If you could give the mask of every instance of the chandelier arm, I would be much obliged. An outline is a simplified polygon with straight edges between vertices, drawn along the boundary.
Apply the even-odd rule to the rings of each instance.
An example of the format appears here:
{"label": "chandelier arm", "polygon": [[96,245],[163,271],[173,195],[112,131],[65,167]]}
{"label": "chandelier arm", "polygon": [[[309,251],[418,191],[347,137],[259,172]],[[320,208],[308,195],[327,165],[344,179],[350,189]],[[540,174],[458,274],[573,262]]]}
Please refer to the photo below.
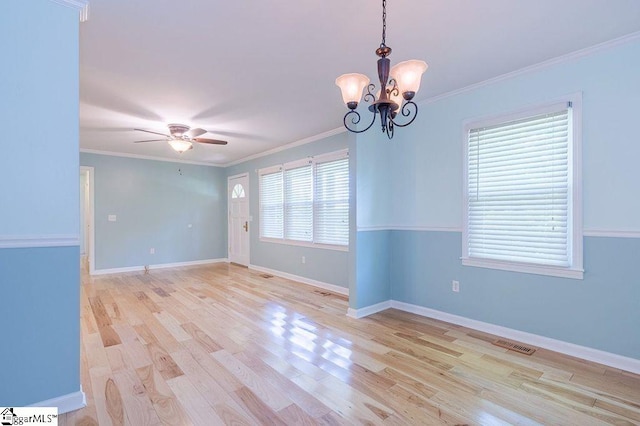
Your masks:
{"label": "chandelier arm", "polygon": [[394,126],[405,127],[409,125],[414,121],[417,116],[418,111],[418,107],[416,103],[412,101],[407,101],[402,107],[399,112],[403,117],[410,117],[409,121],[403,124],[399,123],[395,121],[390,116],[389,120]]}
{"label": "chandelier arm", "polygon": [[354,110],[350,110],[344,115],[343,121],[345,128],[351,132],[356,133],[362,133],[370,129],[375,122],[377,114],[378,113],[374,111],[371,123],[364,129],[358,130],[349,126],[348,122],[350,121],[352,125],[356,126],[361,121],[361,117],[359,113]]}
{"label": "chandelier arm", "polygon": [[394,95],[396,96],[400,94],[399,89],[399,88],[395,79],[393,78],[392,77],[389,81],[389,85],[393,86],[392,87],[392,88],[388,90],[388,92],[389,96]]}
{"label": "chandelier arm", "polygon": [[385,132],[389,140],[390,140],[393,138],[394,134],[394,123],[390,116],[386,126],[385,127]]}
{"label": "chandelier arm", "polygon": [[364,95],[363,100],[368,103],[370,102],[374,102],[376,99],[375,100],[375,95],[371,92],[375,91],[375,84],[372,83],[368,85],[367,89],[367,93]]}

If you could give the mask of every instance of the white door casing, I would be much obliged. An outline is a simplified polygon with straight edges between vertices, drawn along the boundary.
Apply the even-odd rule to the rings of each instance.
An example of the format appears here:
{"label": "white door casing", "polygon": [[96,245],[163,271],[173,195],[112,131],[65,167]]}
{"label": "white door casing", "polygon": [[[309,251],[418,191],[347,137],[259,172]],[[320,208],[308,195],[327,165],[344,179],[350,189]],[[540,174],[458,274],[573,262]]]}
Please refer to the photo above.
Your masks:
{"label": "white door casing", "polygon": [[229,244],[228,253],[229,261],[243,265],[248,266],[250,261],[250,226],[249,201],[249,178],[248,174],[244,174],[228,177],[228,240]]}
{"label": "white door casing", "polygon": [[89,266],[89,274],[93,275],[95,271],[95,218],[95,171],[94,167],[84,166],[80,166],[80,173],[85,173],[87,178],[88,184],[86,188],[85,209],[85,215],[80,221],[83,227],[87,237],[85,249],[87,251]]}

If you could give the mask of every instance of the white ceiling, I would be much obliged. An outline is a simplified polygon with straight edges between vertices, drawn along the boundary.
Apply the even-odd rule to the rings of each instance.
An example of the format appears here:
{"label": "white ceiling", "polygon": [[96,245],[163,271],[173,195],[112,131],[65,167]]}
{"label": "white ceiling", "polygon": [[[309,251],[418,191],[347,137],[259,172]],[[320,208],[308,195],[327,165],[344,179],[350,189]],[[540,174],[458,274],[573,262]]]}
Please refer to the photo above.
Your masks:
{"label": "white ceiling", "polygon": [[[80,146],[86,149],[201,162],[221,165],[341,127],[345,109],[334,81],[339,74],[359,71],[377,81],[375,50],[381,42],[381,1],[367,0],[244,1],[186,0],[91,0],[89,21],[81,24],[80,41]],[[392,49],[391,64],[408,59],[424,59],[429,65],[416,100],[429,98],[628,34],[640,31],[640,0],[388,0],[387,43]],[[153,136],[131,130],[135,127],[162,132],[172,121],[210,130],[204,137],[229,140],[228,146],[196,145],[194,149],[179,156],[165,142],[134,144],[134,140],[149,139]]]}

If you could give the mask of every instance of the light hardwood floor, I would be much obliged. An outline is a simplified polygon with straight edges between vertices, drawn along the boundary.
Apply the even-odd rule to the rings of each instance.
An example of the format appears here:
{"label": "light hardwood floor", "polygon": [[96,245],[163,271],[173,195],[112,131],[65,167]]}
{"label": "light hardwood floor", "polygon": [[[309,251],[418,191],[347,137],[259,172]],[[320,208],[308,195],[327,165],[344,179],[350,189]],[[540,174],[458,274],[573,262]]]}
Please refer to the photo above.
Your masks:
{"label": "light hardwood floor", "polygon": [[263,279],[258,272],[227,264],[89,278],[84,274],[81,290],[81,377],[88,404],[87,408],[60,416],[61,425],[158,424],[180,425],[255,424],[275,425],[350,424],[524,424],[587,425],[606,424],[640,424],[640,376],[540,349],[529,357],[491,345],[494,336],[392,309],[360,320],[346,318],[347,298],[277,277]]}

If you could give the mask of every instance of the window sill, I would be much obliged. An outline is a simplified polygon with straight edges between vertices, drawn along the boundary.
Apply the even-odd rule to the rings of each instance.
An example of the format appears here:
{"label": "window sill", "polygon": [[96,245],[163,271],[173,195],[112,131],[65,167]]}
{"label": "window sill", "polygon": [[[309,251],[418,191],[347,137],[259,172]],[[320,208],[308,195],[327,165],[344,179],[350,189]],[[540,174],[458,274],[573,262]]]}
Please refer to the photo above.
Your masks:
{"label": "window sill", "polygon": [[271,238],[260,237],[259,240],[260,242],[280,244],[285,245],[307,247],[317,249],[322,249],[338,251],[349,252],[349,246],[334,245],[300,241]]}
{"label": "window sill", "polygon": [[463,266],[469,266],[525,273],[582,280],[583,278],[584,270],[550,266],[534,265],[512,262],[488,260],[489,259],[467,258],[461,258]]}

